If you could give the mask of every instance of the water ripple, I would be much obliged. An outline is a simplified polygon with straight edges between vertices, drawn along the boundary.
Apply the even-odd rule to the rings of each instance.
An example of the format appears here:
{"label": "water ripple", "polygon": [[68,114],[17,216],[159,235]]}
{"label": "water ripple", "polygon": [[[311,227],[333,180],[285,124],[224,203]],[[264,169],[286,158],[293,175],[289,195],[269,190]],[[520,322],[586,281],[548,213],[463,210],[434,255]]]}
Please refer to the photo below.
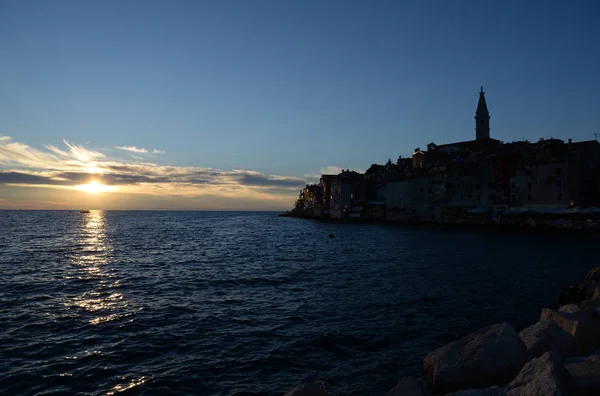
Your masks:
{"label": "water ripple", "polygon": [[378,395],[389,389],[400,375],[419,375],[421,359],[428,351],[486,324],[506,319],[520,327],[538,318],[540,306],[552,303],[561,285],[580,278],[593,263],[598,236],[517,236],[506,233],[476,233],[370,225],[328,224],[279,217],[271,213],[134,212],[0,212],[0,351],[0,393],[13,395],[52,394],[128,395],[132,394],[277,395],[306,380],[322,382],[340,395]]}

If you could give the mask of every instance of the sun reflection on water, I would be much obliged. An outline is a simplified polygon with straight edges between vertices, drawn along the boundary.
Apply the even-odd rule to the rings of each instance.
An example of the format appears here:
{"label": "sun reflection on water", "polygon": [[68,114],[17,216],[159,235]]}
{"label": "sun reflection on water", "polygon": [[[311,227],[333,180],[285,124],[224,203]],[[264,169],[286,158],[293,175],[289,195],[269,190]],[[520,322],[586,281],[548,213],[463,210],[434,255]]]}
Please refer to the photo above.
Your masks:
{"label": "sun reflection on water", "polygon": [[89,317],[88,322],[93,325],[109,322],[119,318],[125,313],[121,312],[130,305],[123,294],[115,291],[119,286],[119,280],[115,280],[115,271],[110,265],[110,261],[114,253],[114,249],[107,235],[107,213],[103,211],[91,211],[82,216],[82,224],[76,237],[76,241],[70,261],[75,268],[74,274],[71,279],[80,282],[89,283],[90,288],[68,299],[64,304],[70,309],[80,309]]}

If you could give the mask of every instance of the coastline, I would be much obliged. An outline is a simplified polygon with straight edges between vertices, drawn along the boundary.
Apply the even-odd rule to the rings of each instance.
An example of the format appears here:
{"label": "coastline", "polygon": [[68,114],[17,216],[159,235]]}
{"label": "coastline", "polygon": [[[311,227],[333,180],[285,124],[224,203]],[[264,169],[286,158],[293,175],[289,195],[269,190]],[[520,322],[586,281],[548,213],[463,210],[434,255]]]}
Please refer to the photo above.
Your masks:
{"label": "coastline", "polygon": [[[491,324],[431,352],[422,359],[422,377],[404,377],[385,395],[394,396],[512,396],[545,395],[588,396],[600,394],[600,266],[591,270],[583,281],[563,288],[553,308],[542,308],[539,321],[517,333],[512,325],[506,322]],[[333,396],[324,387],[315,383],[305,383],[287,392],[284,396]]]}
{"label": "coastline", "polygon": [[490,230],[531,233],[549,232],[556,233],[573,233],[600,234],[600,227],[588,227],[582,222],[580,226],[574,227],[567,227],[545,223],[511,222],[471,221],[467,220],[463,221],[438,221],[424,222],[393,220],[382,218],[334,218],[291,213],[291,212],[279,213],[279,217],[285,217],[324,222],[342,224],[377,224],[416,228],[445,228],[469,231]]}

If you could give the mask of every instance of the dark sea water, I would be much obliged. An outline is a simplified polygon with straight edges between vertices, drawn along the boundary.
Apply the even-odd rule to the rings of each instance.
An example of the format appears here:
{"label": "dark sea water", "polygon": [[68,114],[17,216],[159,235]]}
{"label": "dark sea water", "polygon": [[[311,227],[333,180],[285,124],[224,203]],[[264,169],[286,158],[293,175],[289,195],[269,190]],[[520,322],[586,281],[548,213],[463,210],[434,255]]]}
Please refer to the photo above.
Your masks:
{"label": "dark sea water", "polygon": [[324,223],[277,217],[276,213],[122,212],[0,211],[0,394],[14,395],[53,394],[110,394],[279,395],[306,380],[321,382],[339,395],[377,395],[389,390],[400,376],[419,374],[421,360],[428,352],[482,326],[505,320],[520,328],[537,320],[541,306],[553,304],[562,286],[581,279],[599,260],[600,236],[461,231],[455,229]]}

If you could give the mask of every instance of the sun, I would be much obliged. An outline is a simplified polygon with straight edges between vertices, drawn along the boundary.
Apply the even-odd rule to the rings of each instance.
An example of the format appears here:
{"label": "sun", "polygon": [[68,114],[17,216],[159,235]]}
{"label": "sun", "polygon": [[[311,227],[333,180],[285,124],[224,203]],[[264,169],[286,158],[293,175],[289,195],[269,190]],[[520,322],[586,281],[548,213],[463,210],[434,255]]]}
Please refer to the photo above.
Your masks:
{"label": "sun", "polygon": [[111,191],[111,188],[96,181],[92,181],[87,184],[81,185],[76,187],[80,190],[86,192],[90,194],[98,194],[96,193]]}

